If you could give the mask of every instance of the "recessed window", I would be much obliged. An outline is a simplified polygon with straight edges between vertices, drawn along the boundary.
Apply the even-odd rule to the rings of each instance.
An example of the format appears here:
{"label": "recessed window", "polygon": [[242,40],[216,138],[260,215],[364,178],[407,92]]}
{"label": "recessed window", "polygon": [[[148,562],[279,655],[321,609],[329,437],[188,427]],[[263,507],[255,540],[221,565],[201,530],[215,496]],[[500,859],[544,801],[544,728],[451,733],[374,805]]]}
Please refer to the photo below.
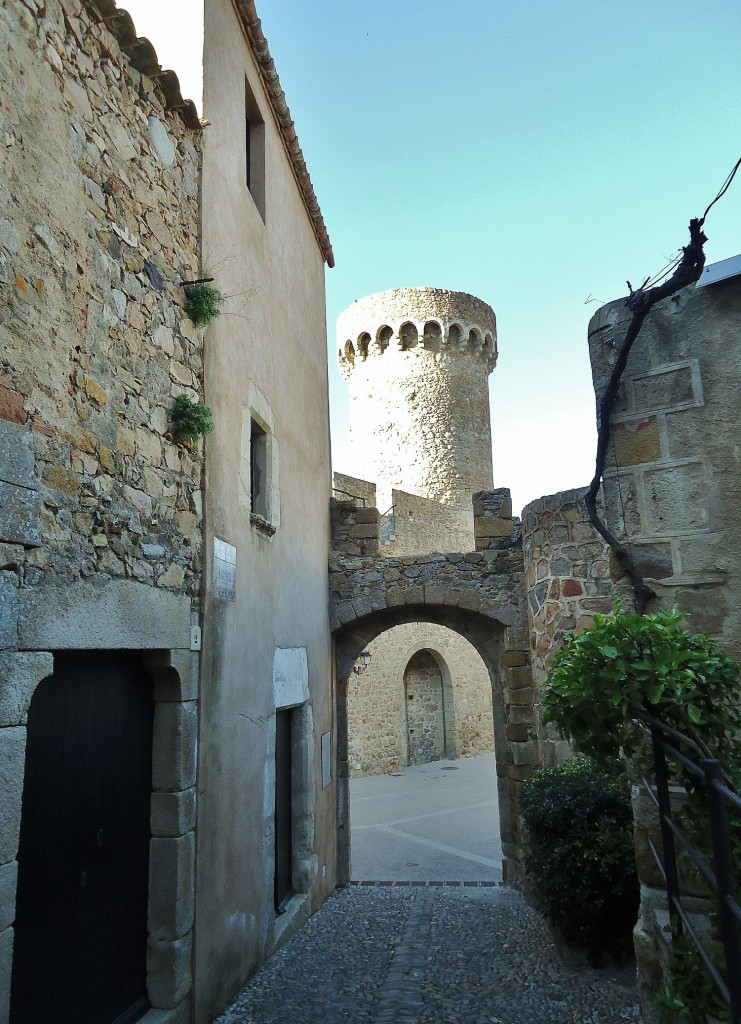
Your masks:
{"label": "recessed window", "polygon": [[279,472],[279,449],[275,435],[272,411],[264,396],[254,384],[250,382],[247,402],[242,408],[241,452],[239,476],[239,503],[248,509],[251,523],[259,531],[268,536],[272,536],[280,525]]}
{"label": "recessed window", "polygon": [[246,185],[263,220],[265,220],[265,125],[258,106],[249,85],[245,79],[245,156],[246,160],[245,173]]}
{"label": "recessed window", "polygon": [[268,432],[252,417],[250,427],[250,500],[251,512],[267,521],[269,509],[267,453],[268,455]]}

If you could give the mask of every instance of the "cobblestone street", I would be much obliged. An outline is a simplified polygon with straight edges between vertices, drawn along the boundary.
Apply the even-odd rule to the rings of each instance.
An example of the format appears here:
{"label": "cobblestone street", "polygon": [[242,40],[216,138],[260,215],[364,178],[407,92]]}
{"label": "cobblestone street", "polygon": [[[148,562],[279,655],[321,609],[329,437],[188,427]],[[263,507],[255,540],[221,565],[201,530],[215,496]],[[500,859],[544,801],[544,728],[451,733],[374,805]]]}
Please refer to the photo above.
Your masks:
{"label": "cobblestone street", "polygon": [[398,887],[354,886],[337,892],[295,937],[259,972],[218,1024],[408,1024],[613,1024],[640,1020],[631,969],[620,972],[569,969],[561,963],[542,917],[526,905],[520,893],[504,887],[427,887],[419,885]]}

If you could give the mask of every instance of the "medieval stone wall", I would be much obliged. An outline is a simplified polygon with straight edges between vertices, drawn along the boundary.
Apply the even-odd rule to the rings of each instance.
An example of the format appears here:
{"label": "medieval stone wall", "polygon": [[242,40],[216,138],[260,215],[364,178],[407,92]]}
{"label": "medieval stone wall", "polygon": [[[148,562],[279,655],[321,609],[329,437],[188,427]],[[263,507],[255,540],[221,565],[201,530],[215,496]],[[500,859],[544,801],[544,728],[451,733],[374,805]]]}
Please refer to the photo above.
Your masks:
{"label": "medieval stone wall", "polygon": [[493,310],[476,297],[460,293],[425,288],[396,290],[373,295],[353,304],[338,318],[339,364],[348,381],[350,392],[351,443],[358,473],[377,484],[379,509],[384,513],[391,505],[393,487],[457,509],[453,535],[446,538],[442,521],[438,524],[438,539],[431,549],[464,548],[454,531],[471,532],[470,494],[492,486],[491,439],[487,379],[496,362],[496,326]]}
{"label": "medieval stone wall", "polygon": [[[740,460],[737,393],[741,382],[738,360],[738,326],[741,319],[741,285],[738,277],[704,288],[692,286],[654,307],[631,351],[611,423],[614,446],[604,477],[606,519],[616,536],[628,541],[637,565],[664,606],[678,606],[689,613],[689,628],[715,635],[736,658],[741,657],[741,550],[738,545]],[[589,324],[590,355],[596,394],[601,396],[631,315],[621,300],[600,308]]]}
{"label": "medieval stone wall", "polygon": [[[168,435],[168,416],[175,395],[201,396],[202,338],[184,312],[180,281],[198,276],[200,137],[170,105],[183,102],[170,77],[167,98],[155,80],[142,76],[122,51],[118,31],[135,36],[125,15],[106,24],[97,5],[76,0],[6,0],[0,9],[0,517],[0,894],[0,1021],[7,1021],[27,714],[36,685],[54,670],[54,650],[103,648],[138,650],[155,686],[147,987],[157,1020],[187,1020],[193,912],[197,656],[190,653],[191,615],[197,615],[201,578],[201,449],[176,446]],[[160,71],[149,50],[145,56],[152,73]]]}
{"label": "medieval stone wall", "polygon": [[[610,613],[617,598],[625,597],[627,607],[632,607],[631,592],[620,571],[611,560],[609,549],[590,523],[583,499],[585,489],[575,489],[540,498],[525,507],[522,514],[523,552],[535,704],[539,704],[553,654],[560,648],[566,634],[584,629],[592,624],[594,613]],[[541,732],[541,759],[545,767],[560,763],[570,756],[570,746],[555,731],[551,725]]]}
{"label": "medieval stone wall", "polygon": [[[486,667],[470,643],[456,633],[431,623],[420,622],[393,627],[366,648],[371,655],[369,666],[360,674],[350,676],[347,695],[348,715],[348,767],[351,776],[401,771],[410,762],[408,744],[408,721],[409,701],[405,691],[405,678],[412,659],[423,650],[431,660],[445,698],[444,734],[442,730],[442,704],[439,713],[441,720],[435,730],[445,737],[446,744],[434,746],[437,757],[452,755],[464,757],[492,751],[494,743],[491,686]],[[416,673],[411,682],[422,686],[422,674]]]}

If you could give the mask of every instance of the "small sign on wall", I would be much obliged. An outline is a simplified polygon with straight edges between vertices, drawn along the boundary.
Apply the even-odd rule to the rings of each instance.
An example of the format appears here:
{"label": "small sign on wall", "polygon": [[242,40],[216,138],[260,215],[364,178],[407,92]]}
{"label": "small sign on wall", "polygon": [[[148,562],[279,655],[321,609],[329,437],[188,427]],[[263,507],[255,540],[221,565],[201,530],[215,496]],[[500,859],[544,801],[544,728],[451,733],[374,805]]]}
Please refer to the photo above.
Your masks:
{"label": "small sign on wall", "polygon": [[229,601],[236,601],[236,576],[237,548],[220,539],[214,537],[213,593],[215,597]]}
{"label": "small sign on wall", "polygon": [[331,783],[332,779],[331,748],[331,733],[328,732],[321,735],[322,778],[322,788],[326,788]]}

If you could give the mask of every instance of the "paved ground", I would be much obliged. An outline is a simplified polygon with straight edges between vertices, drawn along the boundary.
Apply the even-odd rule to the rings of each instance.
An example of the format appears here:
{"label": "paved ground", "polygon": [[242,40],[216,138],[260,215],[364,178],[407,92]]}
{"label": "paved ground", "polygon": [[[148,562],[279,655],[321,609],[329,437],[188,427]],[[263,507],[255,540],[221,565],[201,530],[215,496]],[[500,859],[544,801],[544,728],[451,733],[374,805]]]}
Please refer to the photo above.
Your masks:
{"label": "paved ground", "polygon": [[[494,759],[488,756],[407,768],[402,775],[353,780],[350,786],[354,879],[375,880],[338,890],[298,934],[265,965],[222,1018],[219,1024],[619,1024],[639,1021],[633,970],[606,972],[569,969],[562,964],[544,921],[516,891],[501,886],[501,854],[496,813]],[[429,885],[430,881],[456,881],[457,885]]]}
{"label": "paved ground", "polygon": [[493,753],[471,758],[441,761],[405,768],[401,775],[386,775],[352,779],[350,783],[351,807],[351,877],[356,880],[466,881],[495,882],[502,879],[502,860],[496,792],[495,758]]}
{"label": "paved ground", "polygon": [[501,886],[466,888],[434,887],[354,887],[338,891],[295,937],[273,957],[220,1020],[221,1024],[619,1024],[640,1021],[630,975],[568,969],[560,962],[544,922],[515,891]]}

